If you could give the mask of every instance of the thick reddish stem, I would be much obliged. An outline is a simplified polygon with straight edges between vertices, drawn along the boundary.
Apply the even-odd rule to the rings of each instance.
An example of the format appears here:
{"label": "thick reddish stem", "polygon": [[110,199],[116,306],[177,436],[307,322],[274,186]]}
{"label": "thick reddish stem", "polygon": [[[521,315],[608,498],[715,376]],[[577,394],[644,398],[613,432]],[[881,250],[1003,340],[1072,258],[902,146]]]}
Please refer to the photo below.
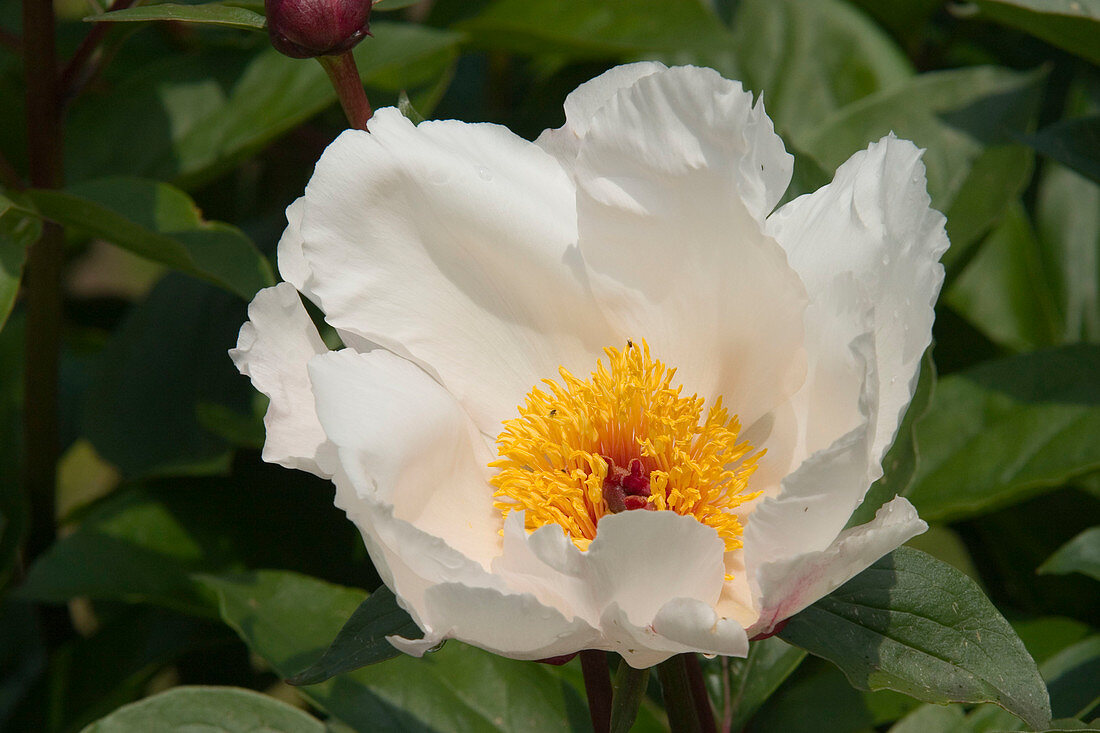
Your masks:
{"label": "thick reddish stem", "polygon": [[339,55],[317,57],[331,80],[351,128],[365,130],[368,121],[372,115],[372,110],[364,90],[353,55],[350,51]]}
{"label": "thick reddish stem", "polygon": [[[32,558],[51,544],[55,535],[55,481],[59,444],[58,421],[58,371],[61,307],[62,230],[56,224],[45,224],[41,239],[29,249],[24,281],[27,297],[24,410],[25,475],[32,508],[32,525],[28,545],[29,554]],[[57,188],[62,184],[62,139],[55,43],[55,19],[51,0],[23,0],[28,160],[31,186],[42,188]]]}
{"label": "thick reddish stem", "polygon": [[697,654],[687,652],[684,656],[690,689],[698,717],[703,730],[713,733],[716,729],[716,722]]}
{"label": "thick reddish stem", "polygon": [[590,714],[594,733],[606,733],[610,732],[613,692],[606,652],[595,650],[585,650],[580,652],[580,656]]}

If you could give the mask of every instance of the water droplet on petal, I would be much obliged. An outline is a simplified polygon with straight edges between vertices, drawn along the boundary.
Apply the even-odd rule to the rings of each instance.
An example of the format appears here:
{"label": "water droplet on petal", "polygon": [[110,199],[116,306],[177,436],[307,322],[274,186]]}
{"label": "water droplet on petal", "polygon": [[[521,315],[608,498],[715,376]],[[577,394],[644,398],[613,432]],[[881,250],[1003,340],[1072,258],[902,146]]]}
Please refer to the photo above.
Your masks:
{"label": "water droplet on petal", "polygon": [[478,174],[481,179],[485,181],[492,181],[492,174],[489,169],[481,165],[478,169]]}

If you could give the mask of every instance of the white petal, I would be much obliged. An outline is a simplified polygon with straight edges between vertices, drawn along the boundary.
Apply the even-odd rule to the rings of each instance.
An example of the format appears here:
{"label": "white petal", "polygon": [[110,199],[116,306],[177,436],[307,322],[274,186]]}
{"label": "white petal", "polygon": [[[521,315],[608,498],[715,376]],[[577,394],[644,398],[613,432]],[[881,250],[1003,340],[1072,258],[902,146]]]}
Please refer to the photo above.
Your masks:
{"label": "white petal", "polygon": [[386,639],[397,649],[402,652],[410,655],[419,658],[436,647],[446,639],[442,633],[434,632],[430,635],[426,635],[420,639],[409,639],[395,635],[387,636]]}
{"label": "white petal", "polygon": [[[585,103],[585,111],[590,111],[582,152],[593,179],[602,174],[613,180],[587,182],[587,186],[602,191],[607,198],[644,203],[655,193],[644,189],[645,180],[690,183],[694,190],[680,192],[685,199],[703,194],[697,211],[706,211],[710,204],[728,204],[739,198],[751,217],[761,222],[775,207],[789,184],[793,163],[759,101],[756,105],[739,82],[727,80],[709,68],[677,67],[660,71],[641,70],[637,79],[628,87],[620,88],[597,108]],[[618,79],[613,79],[601,92],[617,85]],[[616,180],[625,174],[630,180]]]}
{"label": "white petal", "polygon": [[327,456],[330,461],[334,454],[317,419],[307,365],[311,358],[327,351],[295,290],[290,284],[283,283],[260,291],[248,307],[249,320],[240,329],[237,347],[229,352],[240,373],[250,377],[255,388],[269,397],[270,401],[264,420],[266,432],[262,459],[287,467],[304,470],[323,477],[329,477],[332,472],[321,467]]}
{"label": "white petal", "polygon": [[605,609],[600,621],[602,637],[599,648],[620,654],[626,662],[636,669],[641,669],[651,667],[664,661],[676,654],[697,651],[694,648],[669,639],[656,632],[650,624],[636,624],[617,604],[613,603]]}
{"label": "white petal", "polygon": [[410,523],[427,534],[441,538],[458,551],[486,566],[499,551],[500,513],[493,507],[492,490],[488,483],[488,450],[461,408],[443,388],[412,363],[383,350],[362,354],[347,350],[317,356],[309,365],[320,423],[338,451],[341,466],[359,495],[393,507],[394,518]]}
{"label": "white petal", "polygon": [[634,338],[647,340],[656,357],[676,367],[686,389],[711,397],[722,394],[728,407],[748,425],[783,402],[801,383],[804,369],[800,352],[805,291],[778,244],[762,232],[762,221],[788,183],[792,163],[760,105],[754,107],[749,94],[709,69],[676,68],[646,76],[618,92],[591,117],[577,163],[579,246],[592,274],[593,289],[616,329]]}
{"label": "white petal", "polygon": [[677,598],[665,604],[658,613],[652,624],[654,631],[663,636],[697,651],[713,654],[744,657],[748,651],[748,638],[744,628],[736,620],[719,618],[712,606],[693,599]]}
{"label": "white petal", "polygon": [[[849,354],[858,364],[854,371],[861,376],[857,382],[863,391],[849,397],[854,405],[843,410],[856,412],[855,427],[827,447],[817,451],[797,465],[796,469],[783,479],[778,495],[772,492],[755,506],[747,521],[744,536],[744,562],[750,579],[761,564],[825,549],[843,528],[869,487],[881,474],[880,464],[873,455],[874,413],[877,402],[877,383],[871,334],[863,334],[849,345]],[[820,365],[810,373],[811,378],[822,379],[822,369]],[[845,381],[836,374],[838,390],[845,394]],[[816,384],[824,393],[829,385]]]}
{"label": "white petal", "polygon": [[[292,284],[308,299],[316,303],[317,299],[306,286],[311,273],[303,249],[303,240],[301,232],[301,225],[306,200],[304,196],[295,200],[285,211],[288,225],[278,243],[277,256],[280,273],[284,280]],[[365,353],[379,347],[377,345],[346,329],[336,328],[337,333],[345,346]]]}
{"label": "white petal", "polygon": [[599,352],[609,343],[605,324],[577,275],[578,267],[569,251],[576,239],[573,185],[556,161],[539,148],[499,126],[448,121],[423,123],[415,127],[394,109],[382,109],[370,121],[371,134],[348,130],[326,150],[306,191],[301,231],[310,274],[304,286],[332,324],[414,360],[440,379],[486,434],[494,435],[538,380],[555,374],[560,364],[579,371],[591,369]]}
{"label": "white petal", "polygon": [[763,565],[758,569],[755,580],[759,586],[760,617],[748,631],[749,637],[772,632],[777,623],[793,615],[834,590],[869,566],[876,560],[927,529],[926,523],[919,519],[915,510],[905,498],[899,496],[879,509],[872,521],[844,532],[826,549]]}
{"label": "white petal", "polygon": [[510,594],[487,588],[475,588],[456,583],[435,585],[426,592],[426,619],[434,634],[456,639],[511,658],[520,659],[540,659],[567,654],[592,647],[598,638],[598,632],[581,618],[568,618],[558,611],[539,603],[531,594]]}
{"label": "white petal", "polygon": [[[930,342],[933,308],[943,280],[943,269],[938,260],[948,246],[942,214],[931,209],[921,152],[912,143],[890,136],[853,155],[837,172],[832,183],[814,193],[792,201],[768,219],[768,229],[786,250],[792,265],[805,281],[811,303],[807,320],[807,340],[818,351],[810,358],[826,370],[849,359],[847,345],[864,326],[843,319],[864,317],[857,309],[836,308],[832,304],[845,301],[837,291],[850,289],[854,278],[872,306],[871,318],[878,383],[878,404],[875,410],[874,460],[879,462],[892,441],[915,388],[921,356]],[[832,437],[827,429],[819,428],[811,453],[850,429],[851,417],[835,420]],[[815,404],[823,399],[815,395],[808,397],[809,419],[825,426],[829,420]],[[818,379],[816,389],[837,392],[836,380]],[[841,391],[852,393],[851,383]],[[815,309],[819,302],[831,305]]]}
{"label": "white petal", "polygon": [[587,133],[589,120],[618,90],[630,87],[639,79],[666,69],[665,65],[658,62],[645,61],[617,66],[582,84],[567,96],[564,105],[566,120],[562,128],[545,130],[535,142],[557,158],[567,169],[571,170],[582,140]]}
{"label": "white petal", "polygon": [[344,510],[360,531],[372,562],[386,585],[394,591],[402,608],[406,609],[422,629],[430,627],[425,619],[427,591],[436,584],[447,582],[458,582],[473,587],[505,588],[499,578],[487,572],[481,564],[456,550],[441,538],[428,534],[408,522],[394,517],[393,507],[382,503],[370,496],[361,496],[342,472],[338,471],[334,478],[337,487],[336,506]]}
{"label": "white petal", "polygon": [[567,616],[583,617],[590,625],[598,625],[600,610],[594,607],[585,572],[586,559],[583,553],[569,540],[560,526],[551,524],[530,533],[524,527],[524,511],[509,513],[504,525],[502,554],[493,561],[492,571],[504,579],[513,591],[533,594],[542,604],[557,609]]}
{"label": "white petal", "polygon": [[636,624],[649,624],[663,605],[672,598],[690,598],[712,605],[718,601],[724,579],[724,545],[714,529],[695,520],[669,511],[643,511],[639,510],[610,515],[601,519],[596,536],[586,554],[586,581],[596,607],[602,609],[614,603]]}
{"label": "white petal", "polygon": [[737,621],[719,619],[713,608],[724,585],[723,544],[713,529],[692,519],[669,512],[633,511],[602,518],[597,536],[586,553],[579,551],[557,526],[547,526],[527,535],[518,512],[509,516],[504,532],[504,551],[492,567],[514,590],[529,593],[543,605],[556,608],[567,617],[574,616],[599,629],[599,638],[592,646],[622,654],[634,667],[650,666],[680,652],[697,651],[718,654],[744,654],[744,630]]}
{"label": "white petal", "polygon": [[279,273],[285,281],[291,283],[295,288],[304,293],[305,282],[310,275],[309,266],[303,252],[303,241],[301,233],[301,224],[305,206],[305,196],[298,198],[286,208],[285,213],[287,220],[287,226],[277,246],[277,258]]}

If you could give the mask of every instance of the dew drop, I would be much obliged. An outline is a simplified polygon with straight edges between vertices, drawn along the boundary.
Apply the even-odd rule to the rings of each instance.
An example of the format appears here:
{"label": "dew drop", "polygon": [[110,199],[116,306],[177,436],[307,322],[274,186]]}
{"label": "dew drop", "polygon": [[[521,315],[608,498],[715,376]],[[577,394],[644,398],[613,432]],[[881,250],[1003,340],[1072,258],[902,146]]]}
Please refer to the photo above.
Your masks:
{"label": "dew drop", "polygon": [[492,174],[489,169],[481,165],[478,169],[478,174],[481,179],[485,181],[492,181]]}

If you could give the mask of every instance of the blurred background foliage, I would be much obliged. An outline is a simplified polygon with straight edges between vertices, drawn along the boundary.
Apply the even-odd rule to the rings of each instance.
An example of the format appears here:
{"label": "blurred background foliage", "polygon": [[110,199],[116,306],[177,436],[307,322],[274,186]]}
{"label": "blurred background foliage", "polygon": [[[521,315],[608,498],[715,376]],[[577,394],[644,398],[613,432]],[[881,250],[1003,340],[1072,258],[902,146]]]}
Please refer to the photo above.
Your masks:
{"label": "blurred background foliage", "polygon": [[[223,690],[203,698],[215,723],[225,710],[312,730],[554,731],[589,727],[578,668],[515,663],[454,643],[421,662],[402,657],[299,690],[279,681],[312,662],[378,579],[351,524],[332,505],[329,483],[260,462],[263,403],[227,359],[252,293],[273,281],[272,258],[288,204],[300,194],[320,153],[345,126],[320,64],[282,57],[249,28],[176,23],[111,23],[98,55],[66,89],[63,191],[21,191],[28,167],[18,3],[0,7],[0,152],[8,163],[0,207],[0,724],[13,730],[78,731],[123,705],[178,685],[230,685],[267,694]],[[423,116],[500,123],[529,138],[562,123],[566,93],[614,64],[643,58],[711,66],[760,94],[797,163],[791,197],[820,187],[850,154],[891,131],[924,147],[933,205],[948,215],[947,278],[919,394],[861,517],[894,493],[907,494],[933,529],[911,543],[962,570],[980,583],[1040,664],[1056,717],[1090,721],[1100,713],[1100,226],[1100,1],[990,0],[947,4],[937,0],[383,0],[355,57],[375,108],[404,99]],[[1023,723],[995,707],[929,706],[893,692],[859,692],[832,666],[776,639],[756,643],[748,660],[712,660],[704,666],[717,703],[738,701],[735,731],[976,731],[1021,729]],[[62,452],[57,483],[59,540],[35,558],[23,550],[31,515],[20,468],[22,391],[25,309],[19,283],[27,248],[42,228],[33,210],[66,225],[61,383]],[[96,730],[148,730],[150,715],[166,720],[195,705],[185,688],[109,717]],[[92,0],[57,0],[59,58],[75,53],[99,9]],[[657,697],[645,701],[637,730],[666,727]],[[229,5],[257,13],[263,8],[243,0]]]}

